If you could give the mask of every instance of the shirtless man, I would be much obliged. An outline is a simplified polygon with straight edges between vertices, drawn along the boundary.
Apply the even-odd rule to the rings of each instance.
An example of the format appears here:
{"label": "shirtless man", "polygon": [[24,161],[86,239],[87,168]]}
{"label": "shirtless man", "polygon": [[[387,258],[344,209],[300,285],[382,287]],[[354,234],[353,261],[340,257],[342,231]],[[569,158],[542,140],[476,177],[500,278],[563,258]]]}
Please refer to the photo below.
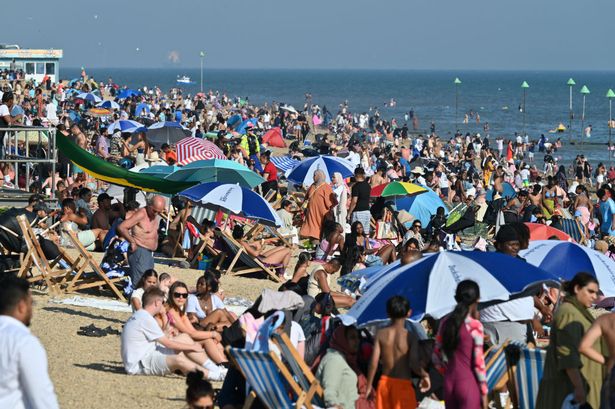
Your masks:
{"label": "shirtless man", "polygon": [[117,228],[118,234],[129,242],[131,246],[128,257],[130,268],[129,274],[134,285],[138,282],[145,271],[154,268],[154,263],[153,252],[158,248],[158,229],[160,222],[160,215],[165,209],[165,201],[163,197],[155,195],[148,198],[146,207],[138,210],[129,218],[122,222]]}
{"label": "shirtless man", "polygon": [[376,399],[376,409],[388,409],[417,408],[417,401],[413,385],[411,380],[413,373],[420,375],[421,379],[419,385],[421,392],[427,392],[431,387],[429,375],[419,364],[418,347],[418,339],[416,335],[408,331],[405,327],[405,322],[411,312],[408,300],[401,296],[393,296],[387,302],[387,314],[391,321],[390,325],[377,331],[375,345],[369,366],[367,382],[368,386],[366,394],[368,397],[372,390],[372,386],[377,369],[380,360],[382,364],[382,374],[377,388]]}
{"label": "shirtless man", "polygon": [[370,185],[372,188],[379,185],[386,183],[389,181],[387,176],[386,175],[387,170],[385,166],[379,166],[375,174],[370,178]]}
{"label": "shirtless man", "polygon": [[[607,374],[602,386],[601,397],[601,407],[610,408],[615,407],[615,377],[613,371],[615,364],[615,314],[604,314],[597,318],[582,339],[579,348],[579,352],[592,360],[606,366]],[[595,344],[600,343],[603,339],[606,343],[609,353],[608,357],[595,349]]]}

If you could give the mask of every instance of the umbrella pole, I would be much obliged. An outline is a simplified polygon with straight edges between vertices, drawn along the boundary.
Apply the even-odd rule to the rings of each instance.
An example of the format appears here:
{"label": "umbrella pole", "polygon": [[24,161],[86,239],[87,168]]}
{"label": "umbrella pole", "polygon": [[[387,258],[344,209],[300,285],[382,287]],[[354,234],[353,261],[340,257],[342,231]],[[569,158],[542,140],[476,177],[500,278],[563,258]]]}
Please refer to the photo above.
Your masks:
{"label": "umbrella pole", "polygon": [[167,217],[168,215],[166,222],[166,235],[168,236],[170,221],[170,213],[171,209],[172,201],[173,196],[170,197],[167,209]]}

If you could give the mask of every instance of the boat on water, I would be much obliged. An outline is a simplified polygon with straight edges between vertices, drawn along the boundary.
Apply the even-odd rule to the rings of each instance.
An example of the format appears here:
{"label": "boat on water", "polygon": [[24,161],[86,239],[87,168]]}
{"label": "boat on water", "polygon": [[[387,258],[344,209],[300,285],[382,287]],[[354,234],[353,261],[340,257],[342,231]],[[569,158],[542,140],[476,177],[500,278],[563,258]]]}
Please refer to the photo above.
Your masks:
{"label": "boat on water", "polygon": [[193,84],[194,82],[195,81],[191,81],[190,77],[183,75],[182,77],[178,76],[176,82],[182,84]]}

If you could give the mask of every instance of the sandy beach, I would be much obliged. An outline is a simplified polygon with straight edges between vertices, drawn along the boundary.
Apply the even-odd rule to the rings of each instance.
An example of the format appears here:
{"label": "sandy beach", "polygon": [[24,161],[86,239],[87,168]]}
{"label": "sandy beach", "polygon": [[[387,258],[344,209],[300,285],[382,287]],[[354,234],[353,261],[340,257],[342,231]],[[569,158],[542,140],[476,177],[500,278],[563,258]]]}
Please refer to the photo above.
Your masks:
{"label": "sandy beach", "polygon": [[[40,339],[48,354],[49,372],[57,394],[60,407],[65,409],[96,408],[185,408],[185,378],[176,375],[161,377],[129,376],[125,374],[120,355],[120,336],[88,337],[77,334],[80,327],[92,324],[99,328],[110,327],[120,332],[125,321],[130,317],[129,313],[74,306],[55,303],[51,297],[40,291],[34,291],[34,316],[31,327],[32,332]],[[263,278],[250,278],[222,276],[222,286],[227,296],[238,296],[254,301],[264,288],[278,288],[278,284]],[[157,263],[156,268],[158,272],[167,272],[193,287],[201,272],[197,270],[185,269]],[[69,298],[75,295],[96,298],[95,294],[79,294],[60,295],[59,299]],[[93,253],[95,258],[100,258],[102,253]],[[216,383],[215,387],[219,388],[222,383]],[[109,300],[109,296],[100,298]]]}

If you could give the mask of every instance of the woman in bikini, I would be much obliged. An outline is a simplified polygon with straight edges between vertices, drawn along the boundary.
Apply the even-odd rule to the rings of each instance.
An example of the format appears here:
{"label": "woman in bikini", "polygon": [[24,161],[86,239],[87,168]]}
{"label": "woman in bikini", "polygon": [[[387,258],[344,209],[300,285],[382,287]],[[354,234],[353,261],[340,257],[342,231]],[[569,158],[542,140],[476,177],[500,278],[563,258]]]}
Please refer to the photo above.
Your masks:
{"label": "woman in bikini", "polygon": [[343,251],[344,243],[344,228],[338,223],[327,221],[323,229],[323,236],[321,241],[316,250],[315,256],[315,260],[328,261],[336,251]]}
{"label": "woman in bikini", "polygon": [[275,247],[266,251],[263,245],[265,241],[257,242],[250,242],[243,240],[244,235],[243,226],[236,225],[233,229],[232,234],[233,238],[240,243],[250,256],[257,258],[266,264],[273,265],[281,265],[285,271],[289,263],[291,256],[291,249],[284,247]]}

